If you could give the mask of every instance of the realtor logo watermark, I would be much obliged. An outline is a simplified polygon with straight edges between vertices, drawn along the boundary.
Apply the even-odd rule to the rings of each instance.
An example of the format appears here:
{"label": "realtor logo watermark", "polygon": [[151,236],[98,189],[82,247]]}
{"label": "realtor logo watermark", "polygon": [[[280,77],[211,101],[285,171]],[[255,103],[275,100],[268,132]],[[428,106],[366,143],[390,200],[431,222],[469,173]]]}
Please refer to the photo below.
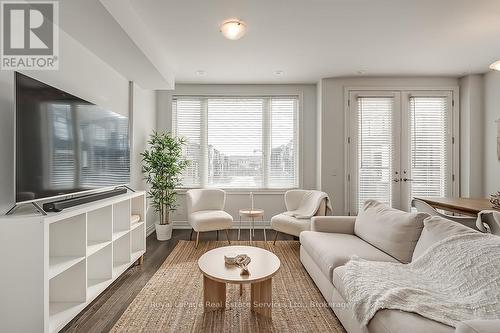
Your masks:
{"label": "realtor logo watermark", "polygon": [[4,70],[58,70],[59,37],[58,32],[58,1],[30,2],[1,1],[1,8],[2,27],[1,36],[1,57],[0,68]]}

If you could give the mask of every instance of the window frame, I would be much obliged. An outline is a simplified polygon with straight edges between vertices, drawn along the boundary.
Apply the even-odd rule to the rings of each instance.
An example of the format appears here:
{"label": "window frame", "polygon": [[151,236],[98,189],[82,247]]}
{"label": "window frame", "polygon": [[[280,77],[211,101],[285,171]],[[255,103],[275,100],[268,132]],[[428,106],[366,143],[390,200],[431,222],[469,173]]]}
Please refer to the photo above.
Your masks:
{"label": "window frame", "polygon": [[[279,188],[266,187],[268,181],[270,164],[265,162],[266,159],[271,159],[271,149],[264,148],[264,143],[271,138],[271,126],[266,130],[265,119],[269,120],[272,116],[269,107],[264,107],[262,131],[263,153],[270,155],[266,157],[267,156],[263,155],[263,168],[266,164],[266,170],[263,170],[263,187],[234,188],[236,187],[217,187],[224,189],[228,193],[247,193],[252,192],[272,194],[281,194],[291,189],[301,188],[303,183],[303,154],[302,150],[303,138],[302,130],[303,116],[303,93],[294,91],[289,93],[254,93],[194,94],[173,94],[171,101],[171,110],[173,111],[173,101],[184,98],[189,99],[194,99],[198,98],[205,101],[201,117],[201,131],[200,135],[202,138],[202,160],[203,168],[200,185],[199,187],[181,187],[176,190],[181,194],[190,189],[199,188],[215,188],[206,183],[207,179],[208,165],[208,117],[207,100],[211,98],[226,98],[230,99],[245,98],[267,99],[268,103],[273,98],[292,98],[296,99],[296,107],[294,120],[296,145],[295,150],[295,178],[296,182],[295,186]],[[175,136],[176,130],[176,117],[172,111],[171,130]]]}

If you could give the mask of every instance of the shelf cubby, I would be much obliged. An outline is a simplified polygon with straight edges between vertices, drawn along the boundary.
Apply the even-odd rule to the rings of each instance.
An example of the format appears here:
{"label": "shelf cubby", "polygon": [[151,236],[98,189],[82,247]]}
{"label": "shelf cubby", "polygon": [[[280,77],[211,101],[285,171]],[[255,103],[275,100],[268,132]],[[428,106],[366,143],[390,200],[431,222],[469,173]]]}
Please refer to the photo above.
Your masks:
{"label": "shelf cubby", "polygon": [[96,252],[101,250],[111,243],[113,234],[112,217],[112,206],[107,206],[88,212],[87,215],[87,255],[90,256]]}
{"label": "shelf cubby", "polygon": [[115,234],[118,234],[124,231],[130,231],[131,205],[131,200],[126,200],[118,203],[113,204],[112,209],[113,207],[113,238],[116,239]]}
{"label": "shelf cubby", "polygon": [[130,233],[127,234],[113,241],[113,276],[116,276],[122,273],[129,265],[131,261],[131,250]]}
{"label": "shelf cubby", "polygon": [[86,237],[85,233],[86,227],[86,214],[81,214],[49,224],[49,279],[51,279],[62,273],[73,266],[84,260],[86,255]]}
{"label": "shelf cubby", "polygon": [[145,197],[143,196],[138,196],[131,199],[131,215],[138,215],[140,218],[138,222],[144,222],[145,220],[145,201],[144,203]]}
{"label": "shelf cubby", "polygon": [[87,300],[86,297],[86,267],[85,260],[82,260],[51,279],[49,283],[49,323],[50,331],[58,331],[64,326],[68,317],[76,315],[84,306]]}
{"label": "shelf cubby", "polygon": [[94,253],[88,257],[87,262],[87,295],[89,300],[93,299],[104,290],[111,281],[113,277],[112,264],[113,261],[112,256],[112,246],[110,242],[109,244],[99,251]]}
{"label": "shelf cubby", "polygon": [[134,261],[138,259],[142,254],[145,250],[145,225],[142,221],[142,223],[133,229],[130,234],[131,238],[131,260]]}

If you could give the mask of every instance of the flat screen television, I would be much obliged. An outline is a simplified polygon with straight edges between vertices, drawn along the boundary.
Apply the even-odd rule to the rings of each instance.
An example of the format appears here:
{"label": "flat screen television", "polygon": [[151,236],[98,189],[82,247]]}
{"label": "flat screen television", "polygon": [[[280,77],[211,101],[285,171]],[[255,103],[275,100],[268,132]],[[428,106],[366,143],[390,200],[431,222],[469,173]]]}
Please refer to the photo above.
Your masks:
{"label": "flat screen television", "polygon": [[16,203],[61,196],[127,184],[130,178],[130,158],[128,118],[110,111],[70,94],[17,72],[15,76],[16,110],[16,168]]}

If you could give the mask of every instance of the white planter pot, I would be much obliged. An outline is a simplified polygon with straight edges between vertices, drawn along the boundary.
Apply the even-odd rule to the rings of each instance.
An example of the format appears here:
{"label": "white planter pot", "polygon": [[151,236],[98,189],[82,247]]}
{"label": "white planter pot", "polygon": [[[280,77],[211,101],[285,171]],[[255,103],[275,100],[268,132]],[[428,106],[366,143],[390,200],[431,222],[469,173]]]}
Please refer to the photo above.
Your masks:
{"label": "white planter pot", "polygon": [[171,239],[173,226],[172,223],[164,225],[161,225],[157,223],[155,225],[157,239],[160,241],[165,241]]}

